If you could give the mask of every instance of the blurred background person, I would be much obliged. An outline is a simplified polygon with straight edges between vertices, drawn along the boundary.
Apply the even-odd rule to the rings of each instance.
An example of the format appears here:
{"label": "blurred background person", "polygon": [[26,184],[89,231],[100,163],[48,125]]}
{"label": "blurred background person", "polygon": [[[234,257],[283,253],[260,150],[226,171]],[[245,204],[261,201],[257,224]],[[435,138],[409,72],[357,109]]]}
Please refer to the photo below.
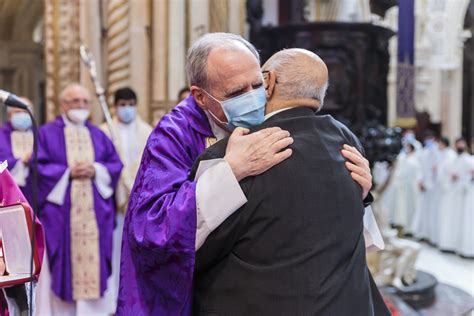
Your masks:
{"label": "blurred background person", "polygon": [[[468,187],[471,181],[471,158],[467,150],[467,144],[465,140],[461,138],[456,140],[455,145],[457,156],[453,159],[445,162],[440,168],[440,180],[443,190],[440,203],[439,232],[439,248],[444,251],[458,252],[461,251],[461,245],[465,228],[464,223],[464,210]],[[472,222],[470,231],[472,232]]]}
{"label": "blurred background person", "polygon": [[421,168],[415,151],[415,147],[412,143],[408,142],[403,147],[404,154],[399,155],[393,176],[394,195],[394,202],[393,206],[394,210],[394,216],[393,223],[398,226],[403,227],[405,234],[412,234],[412,227],[415,211],[417,210],[419,203],[419,193],[420,195],[419,183],[422,177],[421,172]]}
{"label": "blurred background person", "polygon": [[183,100],[189,96],[190,92],[190,89],[187,85],[186,87],[184,87],[179,91],[178,96],[177,103],[179,103]]}
{"label": "blurred background person", "polygon": [[111,267],[114,221],[116,210],[114,198],[114,191],[119,180],[122,164],[111,141],[99,128],[88,122],[91,108],[91,101],[89,91],[79,84],[70,84],[62,91],[60,99],[62,112],[55,120],[40,128],[38,157],[40,218],[45,229],[49,269],[44,269],[39,281],[50,285],[49,290],[40,292],[38,311],[39,315],[86,315],[92,313],[98,315],[114,314],[116,303],[113,299],[113,289],[108,283],[111,272]]}
{"label": "blurred background person", "polygon": [[424,146],[419,155],[419,163],[421,167],[421,179],[419,182],[420,197],[418,207],[416,211],[415,217],[412,229],[415,237],[428,241],[431,229],[431,217],[434,211],[436,200],[436,192],[435,188],[437,173],[437,166],[438,148],[436,138],[434,132],[430,131],[427,131],[424,138],[423,144]]}
{"label": "blurred background person", "polygon": [[[33,149],[33,134],[31,130],[32,126],[32,121],[27,111],[17,108],[7,107],[7,115],[8,121],[0,129],[0,163],[6,160],[8,163],[8,168],[11,174],[27,199],[31,201],[31,195],[27,184],[27,180],[29,173],[29,162],[31,158]],[[29,107],[30,111],[33,111],[32,104],[28,98],[22,97],[21,100],[25,102]]]}
{"label": "blurred background person", "polygon": [[474,154],[471,154],[470,159],[470,170],[469,174],[470,178],[467,184],[466,193],[463,210],[462,219],[463,220],[462,227],[461,245],[459,251],[460,255],[464,257],[470,258],[474,258],[474,196]]}
{"label": "blurred background person", "polygon": [[[145,146],[152,129],[137,113],[137,97],[135,91],[129,87],[123,87],[114,92],[114,103],[115,113],[112,126],[114,130],[114,134],[117,138],[114,143],[116,149],[124,166],[116,189],[115,197],[117,209],[116,220],[116,226],[114,230],[112,257],[112,267],[111,288],[113,292],[112,302],[117,300],[119,283],[120,258],[122,235],[125,211],[126,211],[131,190],[132,190]],[[103,132],[110,138],[110,131],[107,124],[103,123],[100,127]]]}

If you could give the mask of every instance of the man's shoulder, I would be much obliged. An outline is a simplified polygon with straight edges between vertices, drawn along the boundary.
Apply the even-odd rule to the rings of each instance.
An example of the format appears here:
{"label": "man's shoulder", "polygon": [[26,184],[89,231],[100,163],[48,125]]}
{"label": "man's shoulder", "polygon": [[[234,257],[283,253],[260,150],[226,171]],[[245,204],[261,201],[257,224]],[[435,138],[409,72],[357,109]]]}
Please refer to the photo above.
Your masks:
{"label": "man's shoulder", "polygon": [[64,124],[61,124],[61,122],[62,118],[58,117],[57,117],[51,121],[48,122],[41,126],[39,130],[41,131],[39,132],[47,132],[53,130],[61,129],[64,128]]}

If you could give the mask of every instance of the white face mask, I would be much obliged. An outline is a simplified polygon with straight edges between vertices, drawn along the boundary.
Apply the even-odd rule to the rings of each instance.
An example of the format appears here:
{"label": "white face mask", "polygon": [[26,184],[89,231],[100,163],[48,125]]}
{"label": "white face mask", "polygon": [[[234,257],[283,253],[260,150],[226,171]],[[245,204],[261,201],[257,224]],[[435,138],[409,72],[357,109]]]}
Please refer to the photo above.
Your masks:
{"label": "white face mask", "polygon": [[86,109],[72,109],[67,111],[67,115],[69,119],[73,122],[77,124],[84,124],[90,115],[90,110]]}

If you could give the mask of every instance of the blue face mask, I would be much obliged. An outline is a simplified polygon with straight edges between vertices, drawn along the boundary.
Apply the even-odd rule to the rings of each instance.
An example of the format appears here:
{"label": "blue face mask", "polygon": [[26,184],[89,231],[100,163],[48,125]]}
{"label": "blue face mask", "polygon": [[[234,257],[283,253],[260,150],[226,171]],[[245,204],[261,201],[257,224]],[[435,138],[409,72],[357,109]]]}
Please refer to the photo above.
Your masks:
{"label": "blue face mask", "polygon": [[14,129],[23,131],[27,130],[32,126],[32,122],[30,117],[28,113],[20,112],[18,113],[14,113],[11,118],[11,123]]}
{"label": "blue face mask", "polygon": [[129,106],[122,106],[118,107],[117,114],[121,121],[127,124],[131,123],[136,117],[136,106],[132,106],[128,105]]}
{"label": "blue face mask", "polygon": [[426,148],[434,148],[435,142],[435,140],[433,139],[426,139],[425,141],[424,139],[424,144]]}
{"label": "blue face mask", "polygon": [[[258,88],[243,94],[223,101],[219,101],[206,91],[204,90],[209,96],[221,105],[228,121],[227,126],[230,131],[235,127],[240,127],[249,128],[263,123],[265,114],[266,95],[264,87]],[[211,114],[216,120],[215,115]],[[219,123],[226,124],[221,122]]]}

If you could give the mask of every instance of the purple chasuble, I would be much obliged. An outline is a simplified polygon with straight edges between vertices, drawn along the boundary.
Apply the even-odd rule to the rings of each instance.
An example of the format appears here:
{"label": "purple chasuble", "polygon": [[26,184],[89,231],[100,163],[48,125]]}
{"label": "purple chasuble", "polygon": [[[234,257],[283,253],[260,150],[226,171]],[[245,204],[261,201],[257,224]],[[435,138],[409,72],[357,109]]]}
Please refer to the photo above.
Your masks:
{"label": "purple chasuble", "polygon": [[190,315],[192,307],[192,286],[195,256],[196,220],[196,182],[187,180],[195,159],[205,150],[205,138],[213,136],[206,114],[195,104],[193,97],[189,96],[179,104],[168,114],[163,117],[148,139],[131,196],[125,220],[123,235],[119,297],[117,315]]}
{"label": "purple chasuble", "polygon": [[[15,166],[18,161],[13,155],[11,139],[11,135],[14,130],[10,122],[7,122],[4,126],[0,128],[0,163],[7,160],[8,164],[8,170],[12,170]],[[27,200],[31,202],[31,189],[28,184],[24,187],[20,187],[21,190],[27,199]]]}
{"label": "purple chasuble", "polygon": [[[64,130],[65,125],[62,117],[60,116],[53,121],[40,128],[38,158],[39,180],[38,197],[40,209],[40,218],[45,228],[46,245],[52,278],[52,290],[60,298],[67,301],[73,301],[72,288],[70,217],[71,202],[70,193],[70,180],[62,206],[47,201],[47,197],[61,178],[68,167]],[[99,231],[100,293],[103,294],[107,286],[107,280],[111,273],[112,241],[116,208],[114,196],[103,200],[93,182],[94,207]],[[112,179],[111,187],[115,190],[122,168],[122,164],[111,141],[100,129],[89,123],[85,123],[90,132],[95,154],[95,161],[106,167]]]}

